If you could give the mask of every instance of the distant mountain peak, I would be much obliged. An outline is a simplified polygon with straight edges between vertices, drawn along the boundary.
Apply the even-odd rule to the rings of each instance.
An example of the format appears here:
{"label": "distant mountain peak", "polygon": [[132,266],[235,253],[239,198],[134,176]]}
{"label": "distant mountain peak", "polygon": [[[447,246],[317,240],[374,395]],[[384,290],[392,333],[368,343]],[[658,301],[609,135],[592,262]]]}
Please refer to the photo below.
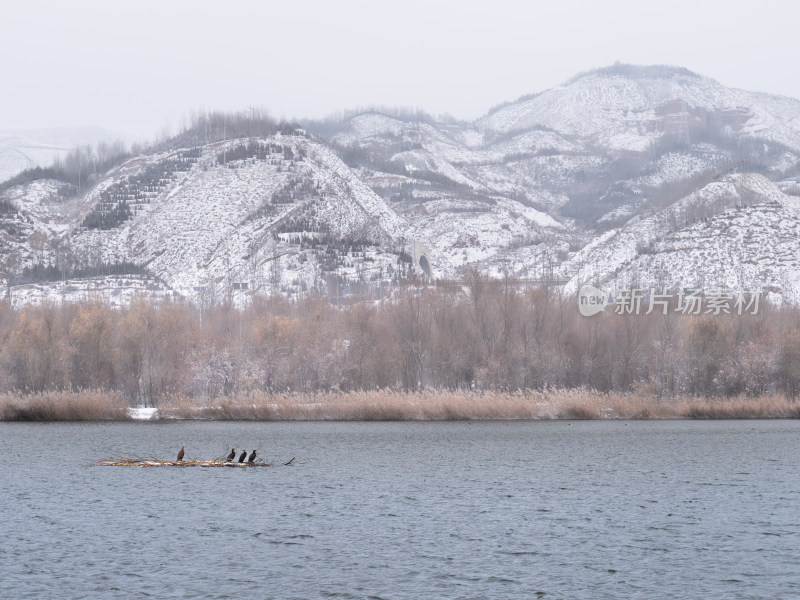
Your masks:
{"label": "distant mountain peak", "polygon": [[569,79],[564,85],[569,85],[581,79],[592,76],[609,77],[624,77],[634,79],[658,79],[691,78],[699,80],[709,79],[684,67],[668,65],[637,65],[617,62],[611,65],[582,72]]}
{"label": "distant mountain peak", "polygon": [[575,75],[560,85],[553,88],[522,96],[512,101],[504,102],[489,109],[487,116],[493,115],[503,110],[545,97],[553,93],[570,93],[586,88],[602,89],[608,86],[626,85],[631,86],[645,85],[650,87],[655,83],[657,87],[665,88],[664,84],[676,87],[702,88],[707,86],[718,87],[719,83],[714,79],[694,72],[684,67],[667,65],[637,65],[617,62],[611,65],[585,71]]}

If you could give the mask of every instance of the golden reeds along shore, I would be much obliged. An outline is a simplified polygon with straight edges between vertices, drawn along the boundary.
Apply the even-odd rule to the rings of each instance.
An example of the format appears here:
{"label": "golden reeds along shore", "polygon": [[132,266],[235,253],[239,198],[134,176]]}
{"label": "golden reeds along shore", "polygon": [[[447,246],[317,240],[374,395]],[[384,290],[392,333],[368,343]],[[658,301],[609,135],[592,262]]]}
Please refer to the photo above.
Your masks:
{"label": "golden reeds along shore", "polygon": [[[661,398],[633,392],[604,394],[593,390],[580,389],[525,390],[510,392],[433,390],[418,392],[383,390],[309,394],[252,392],[235,396],[218,398],[212,401],[185,397],[166,398],[157,403],[157,408],[146,413],[154,419],[177,419],[276,421],[329,420],[364,421],[403,421],[597,419],[705,419],[800,418],[800,402],[781,395],[698,398],[691,396]],[[121,396],[103,391],[58,392],[25,395],[7,394],[0,396],[0,421],[126,421],[141,413],[129,408]]]}

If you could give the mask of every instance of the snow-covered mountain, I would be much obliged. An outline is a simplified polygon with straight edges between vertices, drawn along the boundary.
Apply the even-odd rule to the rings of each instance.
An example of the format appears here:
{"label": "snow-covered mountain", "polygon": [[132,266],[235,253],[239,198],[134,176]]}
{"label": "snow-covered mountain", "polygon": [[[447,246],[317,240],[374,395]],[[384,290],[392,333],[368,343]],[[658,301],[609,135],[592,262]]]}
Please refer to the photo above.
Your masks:
{"label": "snow-covered mountain", "polygon": [[713,80],[680,68],[652,66],[616,65],[578,76],[566,84],[497,109],[479,121],[480,129],[496,133],[510,133],[544,127],[563,136],[572,136],[610,150],[644,152],[666,132],[690,139],[694,137],[706,138],[710,135],[751,135],[782,144],[794,150],[800,150],[800,102],[794,99],[727,88]]}
{"label": "snow-covered mountain", "polygon": [[[648,224],[664,222],[661,234],[679,235],[684,227],[669,217],[708,196],[702,217],[709,219],[734,206],[745,204],[755,222],[763,212],[766,224],[770,219],[766,201],[793,202],[784,192],[797,195],[800,170],[800,100],[727,88],[710,78],[676,67],[616,65],[577,76],[560,87],[498,107],[473,123],[443,122],[417,115],[362,113],[318,129],[383,197],[418,230],[436,230],[437,222],[447,223],[447,234],[434,236],[439,258],[453,271],[468,266],[493,274],[506,272],[527,278],[553,273],[573,280],[567,290],[583,277],[609,283],[628,258],[621,250],[620,236],[630,236],[632,248],[652,246],[657,257],[660,250],[643,234]],[[658,260],[638,261],[633,270],[658,269],[662,277],[697,271],[672,269],[668,253]],[[612,269],[587,267],[589,250],[618,260]],[[713,224],[702,222],[683,234],[689,237],[710,226],[705,242],[713,244]],[[539,214],[515,228],[522,206]],[[774,279],[788,281],[782,274],[772,273],[757,280],[774,287]],[[724,189],[728,203],[713,201],[713,197]],[[734,184],[746,190],[747,201],[737,197]],[[731,248],[731,253],[747,257],[750,251]],[[599,261],[610,267],[612,260]]]}
{"label": "snow-covered mountain", "polygon": [[775,301],[800,301],[800,198],[786,195],[764,176],[756,174],[732,174],[693,193],[652,216],[633,219],[622,228],[605,232],[561,264],[558,271],[570,280],[564,289],[569,293],[575,293],[582,284],[589,282],[620,288],[661,289],[684,288],[746,290],[761,289]]}
{"label": "snow-covered mountain", "polygon": [[233,291],[301,293],[326,285],[327,276],[336,275],[354,280],[393,278],[408,225],[326,146],[300,131],[295,135],[275,135],[258,139],[235,140],[169,150],[129,160],[105,175],[87,194],[70,197],[65,185],[53,180],[37,181],[7,190],[4,217],[5,241],[2,258],[8,271],[21,272],[39,265],[68,263],[73,269],[88,271],[97,266],[135,265],[186,297],[220,299]]}
{"label": "snow-covered mountain", "polygon": [[732,89],[682,68],[617,65],[579,75],[562,86],[500,106],[472,123],[401,111],[361,111],[342,118],[304,124],[305,128],[213,141],[184,138],[119,165],[77,195],[63,181],[39,180],[2,190],[0,256],[11,279],[34,278],[35,266],[71,264],[73,275],[103,268],[158,278],[161,286],[193,299],[233,297],[237,292],[303,294],[316,291],[364,293],[411,276],[460,278],[473,269],[490,275],[569,280],[564,290],[573,291],[585,281],[605,285],[723,285],[767,288],[775,297],[800,301],[798,269],[800,218],[800,100]]}

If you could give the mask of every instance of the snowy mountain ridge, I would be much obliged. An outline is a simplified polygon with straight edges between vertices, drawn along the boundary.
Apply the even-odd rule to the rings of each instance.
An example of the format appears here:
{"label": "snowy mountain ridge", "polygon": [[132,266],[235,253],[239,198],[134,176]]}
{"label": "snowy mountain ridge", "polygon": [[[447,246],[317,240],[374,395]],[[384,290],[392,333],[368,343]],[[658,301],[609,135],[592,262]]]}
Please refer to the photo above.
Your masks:
{"label": "snowy mountain ridge", "polygon": [[10,281],[30,280],[47,265],[88,274],[100,266],[158,279],[160,287],[203,303],[252,294],[379,294],[406,278],[462,278],[475,271],[494,277],[506,275],[544,282],[568,280],[563,290],[571,294],[586,282],[615,287],[636,283],[671,286],[714,283],[765,287],[775,300],[800,301],[797,264],[800,215],[800,100],[732,89],[682,68],[616,65],[577,76],[563,85],[499,107],[473,122],[434,119],[417,113],[366,111],[323,122],[306,122],[303,129],[213,141],[184,141],[125,162],[76,195],[62,181],[38,180],[0,191],[0,258]]}

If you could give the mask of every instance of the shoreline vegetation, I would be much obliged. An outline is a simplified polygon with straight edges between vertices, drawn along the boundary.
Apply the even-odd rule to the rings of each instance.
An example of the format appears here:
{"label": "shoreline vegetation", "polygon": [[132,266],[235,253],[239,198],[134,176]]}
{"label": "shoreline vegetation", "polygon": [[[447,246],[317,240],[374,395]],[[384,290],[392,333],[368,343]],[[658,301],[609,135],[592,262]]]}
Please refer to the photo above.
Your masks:
{"label": "shoreline vegetation", "polygon": [[[800,418],[800,403],[782,395],[718,397],[704,398],[688,396],[661,399],[636,392],[620,392],[602,393],[587,389],[555,389],[546,391],[526,390],[509,392],[432,390],[416,392],[382,390],[308,394],[300,393],[249,393],[231,397],[220,397],[210,403],[184,397],[165,398],[154,412],[154,420],[321,421],[325,420],[354,421],[557,420],[619,419],[624,420],[669,419],[733,419]],[[56,391],[24,395],[8,394],[0,396],[0,421],[13,422],[100,421],[129,421],[135,419],[123,396],[117,393],[101,391]]]}
{"label": "shoreline vegetation", "polygon": [[450,287],[404,287],[383,298],[336,306],[318,297],[296,299],[251,297],[239,309],[229,303],[204,307],[179,300],[152,302],[139,299],[115,309],[94,300],[77,303],[30,305],[17,308],[0,301],[0,421],[58,421],[147,419],[156,408],[158,419],[275,420],[355,420],[781,418],[800,418],[800,316],[800,307],[761,304],[757,314],[684,314],[671,305],[647,315],[609,310],[588,318],[580,315],[575,301],[549,288],[520,288],[511,280],[488,280],[477,275]]}

